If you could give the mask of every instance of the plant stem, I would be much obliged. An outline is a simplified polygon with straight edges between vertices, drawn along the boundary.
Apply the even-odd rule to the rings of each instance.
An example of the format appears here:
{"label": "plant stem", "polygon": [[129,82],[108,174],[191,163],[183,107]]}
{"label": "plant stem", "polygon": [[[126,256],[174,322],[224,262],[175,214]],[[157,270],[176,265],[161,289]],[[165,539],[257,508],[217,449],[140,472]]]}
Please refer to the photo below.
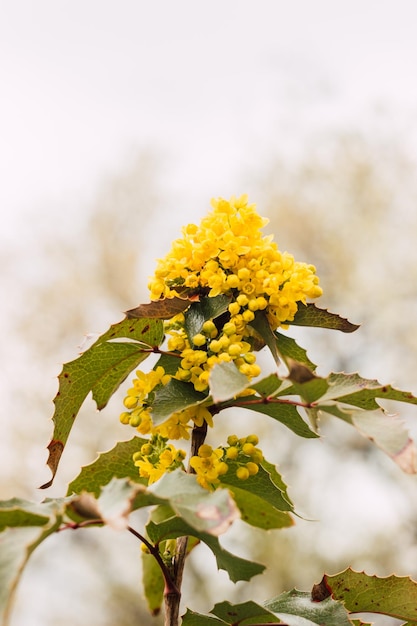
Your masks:
{"label": "plant stem", "polygon": [[[164,601],[165,605],[165,619],[164,626],[178,626],[179,622],[179,614],[181,595],[181,590],[184,567],[187,553],[188,536],[182,536],[177,541],[177,547],[173,565],[173,586],[175,590],[165,593]],[[207,432],[207,424],[205,421],[202,426],[194,426],[192,433],[190,452],[190,457],[197,455],[199,447],[204,443]],[[194,470],[188,465],[187,473],[194,473]]]}

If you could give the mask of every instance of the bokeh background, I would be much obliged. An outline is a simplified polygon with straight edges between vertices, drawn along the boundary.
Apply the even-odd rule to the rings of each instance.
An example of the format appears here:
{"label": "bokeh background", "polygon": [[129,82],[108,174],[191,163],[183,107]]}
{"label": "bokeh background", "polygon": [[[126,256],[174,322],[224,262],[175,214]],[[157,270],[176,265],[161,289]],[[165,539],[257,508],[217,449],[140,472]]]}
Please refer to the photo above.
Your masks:
{"label": "bokeh background", "polygon": [[[296,334],[324,375],[331,370],[357,372],[417,393],[417,83],[415,79],[417,6],[413,0],[258,0],[196,1],[140,0],[0,0],[0,183],[1,338],[0,497],[44,498],[37,486],[49,480],[45,449],[51,434],[52,401],[62,363],[76,357],[86,335],[100,333],[123,317],[123,311],[147,300],[146,284],[157,257],[162,256],[184,223],[199,220],[208,210],[210,197],[246,193],[268,219],[280,248],[316,265],[325,292],[321,304],[363,326],[353,336],[315,330]],[[249,584],[231,585],[202,546],[196,550],[185,581],[184,602],[195,610],[208,611],[218,600],[263,600],[295,586],[307,590],[327,572],[334,573],[349,565],[369,573],[417,576],[416,477],[406,475],[346,425],[324,422],[322,441],[299,441],[281,426],[234,413],[225,429],[243,436],[257,428],[268,459],[278,464],[301,515],[294,529],[263,534],[238,524],[224,543],[236,552],[270,564],[268,573]],[[160,618],[148,617],[141,594],[139,548],[132,536],[99,529],[53,536],[34,554],[20,586],[11,626],[160,624]],[[118,422],[123,389],[100,415],[88,401],[75,426],[49,497],[64,495],[69,481],[100,452],[133,434]],[[395,407],[416,437],[417,419],[415,406]]]}

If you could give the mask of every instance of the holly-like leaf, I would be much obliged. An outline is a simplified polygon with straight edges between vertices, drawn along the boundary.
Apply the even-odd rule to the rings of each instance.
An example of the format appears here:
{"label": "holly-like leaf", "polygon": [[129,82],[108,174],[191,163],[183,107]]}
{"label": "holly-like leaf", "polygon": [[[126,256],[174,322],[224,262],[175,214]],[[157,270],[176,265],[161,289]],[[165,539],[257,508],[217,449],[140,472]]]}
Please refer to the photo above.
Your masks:
{"label": "holly-like leaf", "polygon": [[[240,511],[241,517],[247,523],[260,528],[266,529],[290,527],[295,523],[289,513],[293,508],[286,493],[286,489],[281,477],[273,466],[265,461],[263,461],[257,474],[241,481],[236,475],[237,464],[229,463],[229,471],[221,477],[221,484],[229,489],[233,495],[234,500]],[[284,485],[283,491],[278,485]],[[274,473],[269,472],[273,467]]]}
{"label": "holly-like leaf", "polygon": [[233,582],[241,580],[248,581],[254,576],[263,572],[265,568],[263,565],[246,560],[230,553],[221,546],[217,538],[205,532],[200,532],[194,529],[183,520],[176,516],[174,516],[156,525],[152,520],[147,526],[147,533],[152,542],[156,543],[168,539],[174,539],[183,536],[192,536],[200,540],[208,546],[215,556],[218,568],[226,571]]}
{"label": "holly-like leaf", "polygon": [[211,613],[222,620],[222,623],[232,625],[241,623],[245,621],[249,623],[259,622],[264,623],[276,623],[276,616],[265,607],[259,605],[251,600],[240,604],[234,605],[227,601],[225,601],[215,605],[212,610]]}
{"label": "holly-like leaf", "polygon": [[271,328],[266,315],[265,311],[256,311],[254,320],[249,324],[261,337],[270,350],[273,357],[277,365],[278,365],[280,361],[277,348],[277,344],[275,335]]}
{"label": "holly-like leaf", "polygon": [[284,361],[286,362],[291,359],[308,367],[313,373],[317,367],[309,358],[305,349],[299,346],[293,338],[275,331],[276,343],[278,352]]}
{"label": "holly-like leaf", "polygon": [[232,298],[224,294],[219,294],[218,296],[212,297],[205,296],[201,298],[199,302],[193,302],[185,314],[185,329],[190,342],[195,335],[201,332],[202,327],[205,322],[209,320],[215,319],[227,311]]}
{"label": "holly-like leaf", "polygon": [[197,482],[195,476],[186,473],[179,469],[173,472],[167,473],[150,489],[157,497],[166,499],[175,513],[196,530],[205,532],[217,536],[225,532],[229,527],[240,515],[235,503],[227,489],[216,489],[213,493],[203,489]]}
{"label": "holly-like leaf", "polygon": [[224,626],[225,622],[222,620],[218,619],[213,616],[201,614],[193,611],[187,608],[186,614],[182,617],[181,626]]}
{"label": "holly-like leaf", "polygon": [[356,331],[359,327],[359,325],[353,324],[346,319],[341,317],[337,314],[332,313],[324,309],[318,308],[315,304],[311,303],[305,305],[299,302],[297,313],[292,321],[286,322],[290,325],[318,327],[342,331],[342,332],[349,333]]}
{"label": "holly-like leaf", "polygon": [[350,568],[333,576],[325,575],[322,581],[328,589],[334,599],[343,602],[346,608],[353,613],[366,612],[387,615],[400,620],[406,620],[412,624],[417,622],[417,582],[407,577],[399,577],[394,575],[383,578],[361,572],[356,572]]}
{"label": "holly-like leaf", "polygon": [[392,458],[404,472],[411,474],[417,473],[417,455],[415,446],[406,429],[403,422],[395,415],[386,414],[383,410],[371,411],[354,410],[334,405],[323,405],[318,408],[322,411],[340,418],[354,426],[359,432],[363,436],[367,438]]}
{"label": "holly-like leaf", "polygon": [[45,539],[60,527],[66,504],[64,499],[55,500],[49,500],[39,504],[15,500],[2,508],[2,528],[8,527],[0,533],[0,622],[6,626],[8,622],[16,589],[24,568],[30,556],[37,546],[41,544]]}
{"label": "holly-like leaf", "polygon": [[[307,624],[325,626],[351,626],[349,615],[342,603],[335,600],[329,597],[319,602],[313,600],[310,593],[293,589],[292,591],[286,592],[265,603],[265,607],[278,616],[290,626],[307,625]],[[303,618],[304,621],[300,622],[295,618]]]}
{"label": "holly-like leaf", "polygon": [[261,606],[253,601],[249,601],[239,604],[233,605],[229,602],[222,602],[215,605],[211,611],[211,615],[202,615],[188,610],[182,621],[183,626],[203,626],[249,624],[282,624],[282,626],[353,626],[349,619],[348,614],[342,603],[329,599],[322,602],[313,602],[309,593],[292,590],[277,597]]}
{"label": "holly-like leaf", "polygon": [[135,452],[139,451],[141,447],[148,440],[138,437],[134,437],[130,440],[117,443],[115,447],[106,452],[100,453],[96,460],[92,463],[82,468],[80,474],[69,484],[68,488],[67,495],[76,494],[86,491],[93,494],[98,498],[104,485],[108,484],[113,478],[128,478],[136,482],[147,484],[146,480],[139,477],[138,469],[134,464],[132,457]]}
{"label": "holly-like leaf", "polygon": [[409,403],[417,405],[417,398],[412,393],[399,390],[394,388],[390,385],[384,385],[375,380],[362,378],[359,374],[331,373],[327,378],[329,386],[327,393],[321,398],[322,402],[331,399],[340,402],[358,407],[365,410],[372,410],[380,408],[380,406],[375,399],[390,400]]}
{"label": "holly-like leaf", "polygon": [[[302,398],[306,404],[311,404],[315,402],[325,394],[329,386],[328,381],[324,378],[316,376],[306,365],[289,359],[288,363],[290,367],[288,377],[291,381],[294,387],[290,390],[287,390],[285,395],[292,394],[294,393]],[[281,396],[281,393],[276,394]]]}
{"label": "holly-like leaf", "polygon": [[156,363],[154,369],[155,369],[159,366],[163,367],[166,374],[173,376],[177,373],[179,366],[180,368],[181,357],[179,352],[178,356],[171,354],[162,354]]}
{"label": "holly-like leaf", "polygon": [[207,399],[207,396],[202,393],[196,391],[191,383],[186,383],[173,378],[167,384],[156,390],[152,406],[152,420],[155,425],[160,424],[170,417],[173,413],[180,411],[192,406],[199,404]]}
{"label": "holly-like leaf", "polygon": [[13,498],[5,501],[0,501],[0,533],[7,527],[42,526],[46,525],[56,510],[56,505],[52,502],[35,503],[19,498]]}
{"label": "holly-like leaf", "polygon": [[[105,406],[111,396],[134,368],[149,356],[152,347],[159,345],[163,338],[163,328],[161,320],[139,319],[137,320],[126,320],[114,325],[77,359],[65,365],[59,377],[59,390],[54,400],[55,410],[53,417],[54,427],[53,437],[48,446],[49,454],[47,463],[52,473],[52,478],[41,488],[46,488],[51,485],[57,470],[60,459],[76,417],[87,395],[91,392],[99,410]],[[129,342],[114,341],[125,337],[130,338]]]}
{"label": "holly-like leaf", "polygon": [[215,403],[223,402],[234,397],[249,386],[248,378],[237,369],[236,365],[232,362],[222,362],[215,365],[210,372],[209,383],[210,395],[212,396],[214,404]]}
{"label": "holly-like leaf", "polygon": [[297,409],[293,404],[275,401],[267,402],[257,401],[257,397],[252,397],[247,400],[242,398],[235,402],[233,406],[240,406],[269,416],[283,424],[299,436],[307,438],[315,438],[320,435],[314,432],[302,418]]}
{"label": "holly-like leaf", "polygon": [[175,297],[173,298],[166,298],[146,304],[141,304],[137,307],[125,312],[128,319],[135,318],[169,319],[180,313],[185,311],[191,305],[192,299]]}
{"label": "holly-like leaf", "polygon": [[284,382],[276,373],[274,373],[260,380],[255,383],[250,385],[251,389],[254,389],[258,394],[264,398],[275,395],[275,394]]}

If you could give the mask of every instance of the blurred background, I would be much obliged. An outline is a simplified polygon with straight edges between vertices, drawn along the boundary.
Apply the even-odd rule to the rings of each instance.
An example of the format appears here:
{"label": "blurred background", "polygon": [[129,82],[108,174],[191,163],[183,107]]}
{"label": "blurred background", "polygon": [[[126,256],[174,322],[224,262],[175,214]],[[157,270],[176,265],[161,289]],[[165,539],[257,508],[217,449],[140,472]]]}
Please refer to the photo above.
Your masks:
{"label": "blurred background", "polygon": [[[52,404],[62,363],[76,358],[86,335],[100,333],[123,317],[123,311],[148,300],[146,286],[157,257],[162,256],[185,222],[198,221],[209,208],[210,197],[246,194],[270,220],[266,232],[273,233],[281,249],[316,265],[325,294],[319,303],[363,326],[353,336],[312,330],[294,332],[324,375],[333,370],[359,373],[417,393],[417,83],[415,79],[417,6],[413,0],[292,0],[167,1],[111,0],[0,0],[0,202],[2,219],[0,228],[2,361],[0,427],[1,498],[20,497],[38,500],[64,495],[68,482],[98,454],[134,433],[119,423],[123,389],[99,415],[91,401],[85,404],[73,430],[53,486],[44,494],[37,487],[48,480],[46,447],[52,432]],[[264,600],[294,586],[307,590],[327,572],[334,573],[349,566],[372,573],[417,576],[416,477],[406,475],[346,425],[324,422],[322,441],[300,441],[282,426],[245,415],[231,415],[226,430],[242,436],[257,429],[268,460],[279,465],[301,518],[292,529],[264,534],[237,524],[223,544],[240,554],[268,563],[269,571],[248,584],[231,585],[202,546],[195,551],[185,580],[184,603],[206,613],[216,601]],[[147,614],[141,592],[139,552],[133,538],[103,528],[51,537],[33,556],[18,591],[12,626],[161,624]],[[417,437],[416,407],[396,405],[395,409]]]}

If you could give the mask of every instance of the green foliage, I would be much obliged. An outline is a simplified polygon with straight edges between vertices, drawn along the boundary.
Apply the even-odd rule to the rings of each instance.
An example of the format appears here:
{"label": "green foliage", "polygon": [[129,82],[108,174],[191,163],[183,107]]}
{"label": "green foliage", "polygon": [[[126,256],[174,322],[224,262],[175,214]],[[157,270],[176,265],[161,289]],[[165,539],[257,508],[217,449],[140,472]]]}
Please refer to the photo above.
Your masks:
{"label": "green foliage", "polygon": [[[154,347],[159,345],[163,338],[163,326],[161,320],[146,319],[130,320],[126,319],[112,326],[85,352],[77,359],[65,365],[59,377],[59,389],[54,401],[55,405],[53,437],[48,447],[49,451],[48,465],[52,473],[52,479],[42,487],[49,488],[56,473],[60,459],[76,417],[87,395],[91,392],[98,409],[103,409],[112,395],[133,369],[147,358]],[[129,339],[129,341],[116,341],[120,339]]]}
{"label": "green foliage", "polygon": [[[43,488],[51,485],[75,420],[89,393],[100,411],[125,379],[152,353],[159,357],[150,374],[138,372],[124,404],[130,411],[120,417],[146,435],[117,443],[111,450],[101,453],[70,482],[66,498],[34,503],[16,498],[0,504],[0,615],[6,625],[16,585],[32,551],[53,533],[63,530],[107,526],[132,533],[144,546],[142,557],[145,596],[151,613],[156,614],[165,600],[167,625],[176,626],[184,559],[201,542],[211,551],[218,568],[225,570],[233,582],[246,581],[263,572],[264,566],[231,553],[218,540],[237,519],[264,530],[289,528],[294,522],[295,510],[280,472],[262,456],[256,433],[239,439],[234,434],[216,448],[205,444],[207,429],[215,425],[218,414],[229,408],[257,412],[288,428],[295,435],[310,439],[320,438],[320,416],[341,419],[391,457],[405,472],[416,473],[414,445],[400,420],[386,413],[379,401],[395,401],[417,405],[416,396],[355,374],[331,373],[325,377],[315,374],[317,367],[292,337],[276,330],[278,310],[263,297],[248,299],[254,284],[246,281],[240,296],[236,286],[251,275],[248,267],[239,267],[236,274],[222,272],[229,282],[224,294],[214,281],[214,296],[209,296],[211,285],[189,288],[182,275],[169,278],[169,297],[129,310],[124,320],[114,325],[75,361],[65,364],[59,377],[48,462],[53,477]],[[185,626],[280,624],[291,626],[368,626],[354,615],[363,612],[388,615],[406,621],[409,626],[417,625],[417,583],[408,578],[380,578],[348,569],[337,575],[327,575],[308,592],[293,590],[281,594],[261,606],[252,601],[234,605],[221,601],[206,615],[187,610],[181,623]],[[359,326],[312,304],[303,304],[302,288],[316,295],[320,293],[312,268],[301,264],[293,291],[285,292],[298,303],[295,317],[283,325],[319,327],[351,333]],[[277,371],[263,377],[254,353],[262,349],[269,350]],[[149,518],[141,532],[130,526],[130,513],[149,507]],[[250,247],[239,244],[224,250],[225,262],[241,258]],[[168,441],[191,438],[189,466],[186,471],[186,454]],[[275,262],[272,278],[276,278],[281,264]],[[156,279],[154,294],[161,291]],[[211,259],[212,265],[217,271],[219,264]]]}

